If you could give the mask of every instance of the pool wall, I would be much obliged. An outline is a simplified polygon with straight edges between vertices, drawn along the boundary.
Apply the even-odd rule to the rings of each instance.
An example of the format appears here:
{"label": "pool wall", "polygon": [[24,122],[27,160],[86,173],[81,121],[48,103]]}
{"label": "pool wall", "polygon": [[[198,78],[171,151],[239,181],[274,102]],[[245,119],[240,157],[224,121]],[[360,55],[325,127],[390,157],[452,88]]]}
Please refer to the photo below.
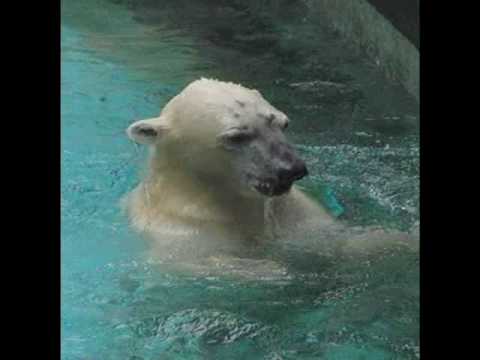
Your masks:
{"label": "pool wall", "polygon": [[[351,41],[355,46],[364,51],[377,65],[381,67],[389,79],[400,82],[410,94],[420,101],[419,88],[419,64],[420,54],[416,46],[396,28],[402,29],[396,21],[397,28],[370,3],[365,0],[307,0],[311,12],[318,12],[319,16],[325,17],[331,26],[337,30],[341,35]],[[403,9],[396,10],[394,4],[389,7],[390,0],[376,1],[378,9],[390,9],[389,19],[395,20],[395,14]],[[411,25],[418,31],[418,1],[416,7],[411,9],[412,19],[409,19]]]}

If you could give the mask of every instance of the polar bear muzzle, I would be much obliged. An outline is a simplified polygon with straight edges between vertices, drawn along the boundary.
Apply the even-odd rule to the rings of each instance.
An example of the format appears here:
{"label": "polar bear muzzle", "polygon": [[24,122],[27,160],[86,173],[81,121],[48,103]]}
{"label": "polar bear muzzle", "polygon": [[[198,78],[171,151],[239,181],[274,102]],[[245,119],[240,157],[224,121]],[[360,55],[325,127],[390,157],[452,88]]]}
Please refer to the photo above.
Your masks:
{"label": "polar bear muzzle", "polygon": [[275,132],[266,132],[262,136],[258,136],[244,151],[239,152],[235,161],[238,164],[237,171],[245,175],[246,182],[249,188],[265,196],[277,196],[288,192],[292,186],[294,182],[299,180],[308,175],[308,170],[304,161],[298,156],[293,148],[286,140],[282,133]]}
{"label": "polar bear muzzle", "polygon": [[289,168],[279,168],[274,172],[274,176],[266,177],[264,178],[252,176],[247,177],[251,186],[258,192],[263,195],[271,197],[272,196],[278,196],[287,193],[291,188],[294,182],[299,180],[308,175],[308,170],[304,162],[300,158]]}

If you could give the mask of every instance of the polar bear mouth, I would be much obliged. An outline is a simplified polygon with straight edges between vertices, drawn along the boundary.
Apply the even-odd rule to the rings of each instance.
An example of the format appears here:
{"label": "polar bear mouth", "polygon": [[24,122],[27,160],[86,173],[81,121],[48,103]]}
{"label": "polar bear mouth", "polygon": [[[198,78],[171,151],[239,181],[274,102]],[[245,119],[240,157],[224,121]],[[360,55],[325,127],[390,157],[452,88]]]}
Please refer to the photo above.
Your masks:
{"label": "polar bear mouth", "polygon": [[270,197],[274,196],[278,196],[283,194],[287,192],[291,189],[293,183],[275,184],[277,185],[275,185],[270,182],[259,182],[252,186],[255,190],[263,195]]}

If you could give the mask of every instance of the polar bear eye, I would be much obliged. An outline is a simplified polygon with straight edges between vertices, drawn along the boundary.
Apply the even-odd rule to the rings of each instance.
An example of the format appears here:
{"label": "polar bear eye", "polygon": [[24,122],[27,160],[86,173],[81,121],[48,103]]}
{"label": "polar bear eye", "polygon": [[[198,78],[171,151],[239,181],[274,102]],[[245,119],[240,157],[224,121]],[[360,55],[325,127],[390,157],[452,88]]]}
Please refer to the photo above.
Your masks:
{"label": "polar bear eye", "polygon": [[246,143],[250,141],[252,137],[251,134],[247,133],[238,133],[234,134],[231,134],[226,137],[229,142],[238,145]]}
{"label": "polar bear eye", "polygon": [[234,148],[248,144],[253,138],[253,133],[252,133],[248,131],[242,131],[237,129],[233,129],[228,131],[221,135],[221,139],[224,145],[228,148]]}

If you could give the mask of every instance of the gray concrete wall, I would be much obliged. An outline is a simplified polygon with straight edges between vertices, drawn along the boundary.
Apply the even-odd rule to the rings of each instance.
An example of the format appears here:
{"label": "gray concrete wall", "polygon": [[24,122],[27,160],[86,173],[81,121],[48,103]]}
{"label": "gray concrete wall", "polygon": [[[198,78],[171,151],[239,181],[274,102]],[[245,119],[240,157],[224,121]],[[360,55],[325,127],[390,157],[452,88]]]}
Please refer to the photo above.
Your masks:
{"label": "gray concrete wall", "polygon": [[318,16],[324,17],[330,25],[355,44],[383,69],[389,79],[399,82],[420,102],[419,85],[419,63],[420,55],[418,49],[403,35],[382,15],[370,4],[364,0],[306,0],[311,12],[318,12]]}

